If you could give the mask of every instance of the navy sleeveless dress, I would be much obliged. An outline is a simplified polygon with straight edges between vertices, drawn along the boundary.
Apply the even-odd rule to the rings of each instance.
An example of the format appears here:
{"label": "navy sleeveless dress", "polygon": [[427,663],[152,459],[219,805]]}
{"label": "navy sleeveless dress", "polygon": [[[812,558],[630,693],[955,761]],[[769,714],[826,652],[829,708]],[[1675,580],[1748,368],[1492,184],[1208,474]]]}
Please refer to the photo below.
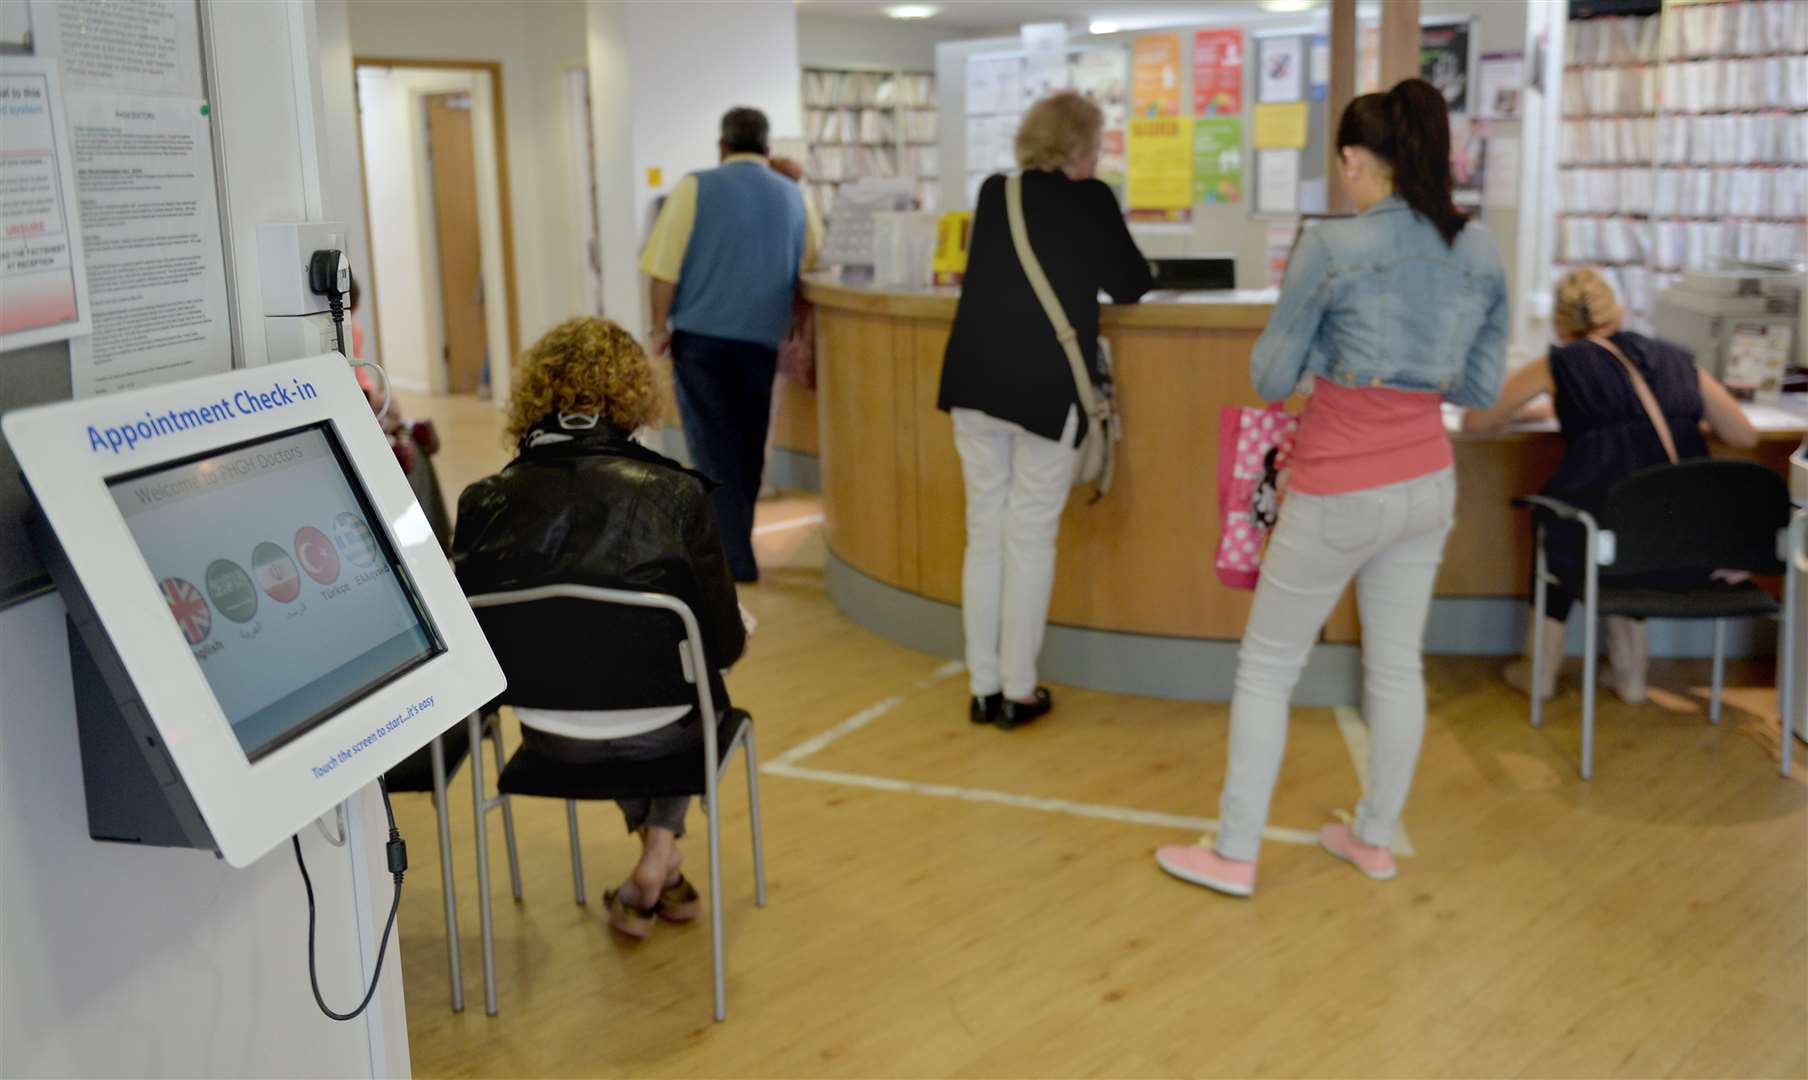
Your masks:
{"label": "navy sleeveless dress", "polygon": [[[1551,348],[1549,362],[1565,451],[1561,464],[1541,492],[1591,512],[1598,512],[1611,485],[1632,473],[1669,462],[1664,447],[1623,366],[1601,345],[1586,340]],[[1666,419],[1681,461],[1708,457],[1708,447],[1699,427],[1704,413],[1699,378],[1692,354],[1678,346],[1631,332],[1620,332],[1609,339],[1642,374]],[[1551,570],[1575,588],[1553,587],[1547,597],[1547,613],[1562,620],[1580,590],[1583,571],[1583,532],[1579,526],[1546,519]],[[1696,582],[1641,580],[1643,584],[1685,586]]]}

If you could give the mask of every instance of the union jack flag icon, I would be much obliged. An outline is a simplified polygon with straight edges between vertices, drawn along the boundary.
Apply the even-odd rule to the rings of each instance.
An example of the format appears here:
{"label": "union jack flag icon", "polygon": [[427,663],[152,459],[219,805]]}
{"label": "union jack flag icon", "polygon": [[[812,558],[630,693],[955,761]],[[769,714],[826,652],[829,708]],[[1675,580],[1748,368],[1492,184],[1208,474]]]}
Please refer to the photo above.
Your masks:
{"label": "union jack flag icon", "polygon": [[190,646],[197,645],[207,638],[211,627],[211,611],[201,592],[191,582],[178,578],[165,578],[160,584],[167,603]]}

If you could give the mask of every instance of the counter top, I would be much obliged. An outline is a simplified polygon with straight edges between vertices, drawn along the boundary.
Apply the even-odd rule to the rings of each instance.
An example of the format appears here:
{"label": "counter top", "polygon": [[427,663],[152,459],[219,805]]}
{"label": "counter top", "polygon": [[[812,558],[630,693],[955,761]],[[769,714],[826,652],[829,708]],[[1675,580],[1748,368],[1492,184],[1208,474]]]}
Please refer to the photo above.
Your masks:
{"label": "counter top", "polygon": [[[1272,290],[1156,291],[1137,304],[1101,304],[1101,324],[1104,331],[1133,328],[1261,330],[1265,326],[1279,292]],[[920,319],[952,321],[960,293],[959,286],[936,286],[920,289],[888,288],[842,282],[830,274],[806,275],[804,297],[821,306],[880,315]]]}
{"label": "counter top", "polygon": [[[1794,393],[1783,395],[1778,401],[1769,403],[1746,402],[1741,406],[1757,431],[1761,442],[1787,442],[1800,439],[1808,430],[1808,394]],[[1446,404],[1444,408],[1445,429],[1455,441],[1480,442],[1538,438],[1557,433],[1560,427],[1555,419],[1515,423],[1499,431],[1483,433],[1464,433],[1461,428],[1462,409]]]}

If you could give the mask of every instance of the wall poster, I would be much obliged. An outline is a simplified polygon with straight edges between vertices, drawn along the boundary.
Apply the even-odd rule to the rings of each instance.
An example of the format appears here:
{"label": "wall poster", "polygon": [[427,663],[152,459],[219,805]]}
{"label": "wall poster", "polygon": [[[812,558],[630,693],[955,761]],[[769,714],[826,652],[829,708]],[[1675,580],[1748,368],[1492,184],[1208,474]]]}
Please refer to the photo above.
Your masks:
{"label": "wall poster", "polygon": [[1193,86],[1194,114],[1198,117],[1225,116],[1234,115],[1242,111],[1244,52],[1242,31],[1237,29],[1199,30],[1194,35],[1193,63]]}
{"label": "wall poster", "polygon": [[1138,117],[1132,119],[1129,135],[1128,178],[1130,207],[1134,209],[1177,210],[1192,206],[1194,149],[1191,117]]}
{"label": "wall poster", "polygon": [[1193,200],[1194,204],[1224,204],[1238,202],[1242,196],[1243,177],[1242,122],[1239,117],[1200,117],[1193,120],[1193,149],[1194,153]]}
{"label": "wall poster", "polygon": [[1420,75],[1439,89],[1445,96],[1450,112],[1460,114],[1470,112],[1470,58],[1471,24],[1465,21],[1425,25],[1420,28]]}
{"label": "wall poster", "polygon": [[1176,116],[1180,113],[1180,37],[1176,33],[1139,36],[1134,42],[1132,61],[1132,113],[1139,117]]}

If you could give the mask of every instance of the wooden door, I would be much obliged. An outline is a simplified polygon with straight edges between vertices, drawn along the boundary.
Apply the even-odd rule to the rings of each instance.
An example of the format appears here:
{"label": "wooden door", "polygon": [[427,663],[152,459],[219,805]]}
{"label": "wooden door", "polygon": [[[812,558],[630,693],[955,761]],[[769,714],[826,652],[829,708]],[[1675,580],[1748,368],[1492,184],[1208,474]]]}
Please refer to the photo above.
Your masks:
{"label": "wooden door", "polygon": [[488,341],[485,311],[470,104],[468,93],[429,95],[426,100],[431,174],[434,196],[445,341],[444,359],[449,390],[454,393],[476,393],[480,388]]}

